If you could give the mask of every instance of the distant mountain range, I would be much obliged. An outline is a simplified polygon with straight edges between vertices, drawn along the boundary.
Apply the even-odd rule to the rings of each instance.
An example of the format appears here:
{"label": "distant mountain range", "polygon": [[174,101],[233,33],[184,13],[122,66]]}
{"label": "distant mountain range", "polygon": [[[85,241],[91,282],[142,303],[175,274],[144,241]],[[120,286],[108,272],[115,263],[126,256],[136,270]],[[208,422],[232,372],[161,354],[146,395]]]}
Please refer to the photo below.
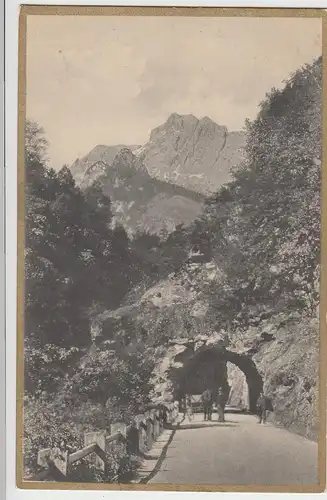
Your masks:
{"label": "distant mountain range", "polygon": [[131,233],[137,230],[157,233],[164,229],[170,233],[179,224],[188,225],[201,214],[205,197],[218,190],[220,186],[230,180],[230,169],[240,163],[246,135],[242,132],[228,132],[226,127],[221,127],[207,117],[200,120],[192,115],[184,115],[172,114],[165,123],[151,132],[149,142],[143,146],[137,145],[128,146],[122,145],[111,146],[99,145],[84,157],[76,160],[70,168],[77,183],[83,190],[97,180],[101,182],[104,192],[111,197],[113,212],[118,222],[122,223]]}

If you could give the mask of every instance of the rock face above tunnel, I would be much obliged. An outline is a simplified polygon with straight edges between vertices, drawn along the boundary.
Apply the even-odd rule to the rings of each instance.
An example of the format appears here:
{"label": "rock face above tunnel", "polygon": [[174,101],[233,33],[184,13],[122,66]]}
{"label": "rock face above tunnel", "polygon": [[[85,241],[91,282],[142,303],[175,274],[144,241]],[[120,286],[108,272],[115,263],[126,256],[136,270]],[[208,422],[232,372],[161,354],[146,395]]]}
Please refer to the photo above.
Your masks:
{"label": "rock face above tunnel", "polygon": [[[318,431],[318,396],[317,373],[319,346],[319,322],[317,318],[305,320],[294,312],[276,314],[267,320],[254,321],[252,326],[245,330],[235,329],[231,340],[231,349],[252,359],[262,379],[264,392],[273,400],[274,411],[269,417],[270,421],[312,439],[317,439]],[[231,395],[234,401],[243,401],[246,395],[246,389],[243,376],[239,371],[232,368],[229,371],[229,380],[234,389]]]}
{"label": "rock face above tunnel", "polygon": [[145,329],[155,345],[160,341],[161,345],[169,340],[173,340],[177,343],[179,339],[188,338],[192,342],[196,338],[199,346],[201,342],[214,343],[219,340],[213,330],[217,330],[213,321],[207,298],[207,291],[215,281],[222,279],[222,273],[214,262],[209,262],[202,264],[191,264],[177,273],[173,273],[166,278],[144,290],[141,286],[140,290],[134,290],[133,296],[126,298],[125,305],[113,311],[105,311],[93,319],[97,326],[95,334],[100,340],[107,340],[113,337],[116,328],[124,328],[123,323],[133,323],[133,332],[139,328]]}
{"label": "rock face above tunnel", "polygon": [[211,335],[198,335],[194,339],[178,338],[171,341],[164,357],[154,370],[152,382],[154,385],[153,400],[157,402],[177,399],[180,394],[187,393],[197,394],[201,393],[208,387],[228,387],[227,372],[227,366],[224,357],[224,353],[230,342],[227,332],[222,331],[220,332],[215,332]]}

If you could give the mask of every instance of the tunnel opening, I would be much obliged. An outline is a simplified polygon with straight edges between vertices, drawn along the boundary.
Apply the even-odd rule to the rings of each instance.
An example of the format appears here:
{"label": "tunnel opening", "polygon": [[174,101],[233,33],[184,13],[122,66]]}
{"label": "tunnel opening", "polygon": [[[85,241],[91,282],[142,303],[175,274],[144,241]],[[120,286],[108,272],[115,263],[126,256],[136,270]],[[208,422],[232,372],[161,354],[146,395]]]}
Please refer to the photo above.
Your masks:
{"label": "tunnel opening", "polygon": [[176,400],[181,400],[186,394],[197,395],[201,395],[205,389],[209,388],[215,392],[221,388],[226,396],[226,402],[229,404],[237,399],[237,393],[240,389],[233,382],[228,366],[232,365],[238,370],[242,372],[246,384],[245,391],[243,386],[242,390],[246,395],[243,410],[247,410],[252,413],[256,413],[256,403],[263,386],[263,382],[261,377],[253,360],[248,356],[244,354],[240,354],[220,348],[208,347],[207,348],[190,356],[186,359],[180,360],[182,365],[173,378],[174,396]]}
{"label": "tunnel opening", "polygon": [[225,354],[226,356],[226,360],[236,366],[244,373],[246,380],[248,388],[248,402],[249,410],[252,414],[256,412],[256,406],[259,395],[263,388],[263,381],[261,375],[260,375],[254,362],[250,356],[243,354],[239,354],[232,351],[226,350]]}
{"label": "tunnel opening", "polygon": [[245,374],[235,365],[227,361],[227,366],[228,382],[230,389],[229,398],[227,404],[229,407],[236,408],[242,411],[249,411],[249,393],[248,386]]}

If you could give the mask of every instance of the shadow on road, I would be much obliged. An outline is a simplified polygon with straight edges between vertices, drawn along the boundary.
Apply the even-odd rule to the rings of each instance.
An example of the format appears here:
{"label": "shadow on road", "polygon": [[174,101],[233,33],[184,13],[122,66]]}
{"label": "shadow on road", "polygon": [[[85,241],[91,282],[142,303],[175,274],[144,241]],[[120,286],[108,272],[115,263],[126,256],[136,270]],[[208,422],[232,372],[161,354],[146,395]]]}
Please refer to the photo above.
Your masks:
{"label": "shadow on road", "polygon": [[169,447],[173,439],[176,432],[179,428],[184,419],[182,420],[176,424],[169,424],[164,427],[172,430],[172,432],[167,442],[163,448],[161,454],[157,463],[152,471],[147,477],[142,479],[139,484],[145,484],[151,480],[157,473],[160,469],[163,462],[167,454],[168,447]]}
{"label": "shadow on road", "polygon": [[141,451],[138,452],[138,456],[140,459],[151,460],[158,460],[158,457],[154,455],[149,454],[141,452]]}
{"label": "shadow on road", "polygon": [[237,427],[236,423],[227,423],[229,422],[222,423],[216,422],[218,423],[212,423],[208,424],[204,423],[197,423],[191,424],[193,423],[181,425],[178,428],[178,430],[182,430],[195,429],[201,428],[220,427]]}

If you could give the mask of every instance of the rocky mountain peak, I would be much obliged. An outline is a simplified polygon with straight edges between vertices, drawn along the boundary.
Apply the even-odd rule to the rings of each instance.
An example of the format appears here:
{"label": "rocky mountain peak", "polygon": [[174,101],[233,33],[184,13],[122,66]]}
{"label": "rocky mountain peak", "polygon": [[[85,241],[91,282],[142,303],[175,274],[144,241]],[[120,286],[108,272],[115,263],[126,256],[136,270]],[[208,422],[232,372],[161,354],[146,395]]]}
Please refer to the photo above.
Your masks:
{"label": "rocky mountain peak", "polygon": [[81,158],[77,158],[70,168],[73,176],[77,184],[85,187],[102,175],[105,169],[105,165],[110,167],[115,157],[121,150],[128,149],[133,151],[140,146],[132,146],[118,145],[110,146],[101,144],[96,146],[87,154]]}
{"label": "rocky mountain peak", "polygon": [[190,224],[202,212],[204,196],[209,195],[230,179],[230,168],[236,165],[240,162],[242,148],[245,141],[244,133],[229,132],[225,126],[220,126],[207,116],[199,118],[191,114],[172,113],[165,122],[152,131],[148,143],[141,146],[128,146],[124,145],[108,146],[101,144],[97,145],[85,156],[76,160],[70,168],[78,186],[84,189],[101,177],[104,191],[112,200],[112,209],[118,221],[131,231],[144,229],[154,234],[164,229],[171,233],[178,224]]}
{"label": "rocky mountain peak", "polygon": [[193,124],[198,122],[198,120],[194,115],[190,114],[185,115],[181,115],[177,113],[172,113],[169,117],[166,122],[166,125],[170,126],[171,125],[178,125],[180,126],[187,123],[193,123]]}
{"label": "rocky mountain peak", "polygon": [[210,117],[206,116],[199,119],[192,114],[184,115],[174,113],[169,116],[166,122],[152,131],[149,142],[142,149],[141,157],[149,173],[153,177],[197,191],[207,195],[217,190],[223,184],[230,180],[230,170],[239,164],[242,158],[242,151],[245,144],[245,134],[241,132],[229,132],[225,126],[218,125]]}
{"label": "rocky mountain peak", "polygon": [[117,153],[113,160],[112,164],[112,168],[117,170],[123,176],[125,172],[133,170],[141,172],[144,174],[147,174],[147,171],[142,162],[133,152],[130,148],[124,147]]}

